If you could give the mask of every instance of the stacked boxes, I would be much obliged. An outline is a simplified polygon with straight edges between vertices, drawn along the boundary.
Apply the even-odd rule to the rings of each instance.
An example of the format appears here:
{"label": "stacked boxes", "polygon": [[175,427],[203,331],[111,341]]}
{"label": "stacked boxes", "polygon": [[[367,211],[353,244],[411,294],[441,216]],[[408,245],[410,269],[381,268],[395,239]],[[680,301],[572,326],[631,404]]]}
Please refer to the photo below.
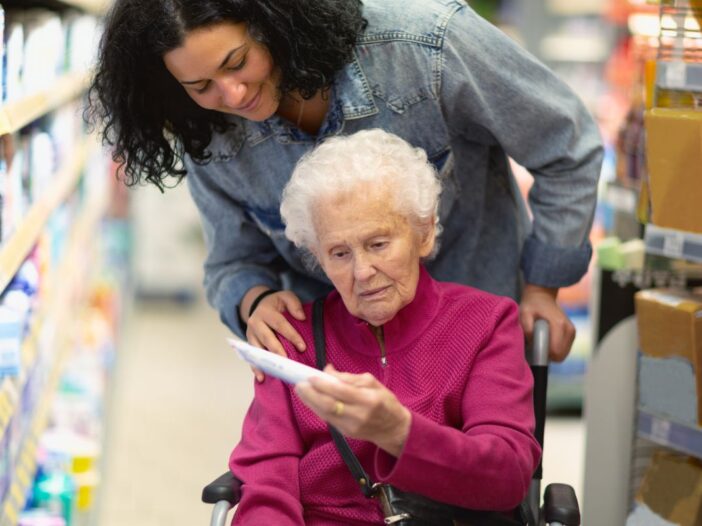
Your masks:
{"label": "stacked boxes", "polygon": [[[644,409],[689,425],[702,425],[702,296],[683,291],[668,289],[653,289],[638,292],[635,297],[640,346],[639,403]],[[664,524],[659,519],[681,526],[700,526],[702,522],[702,463],[697,459],[663,450],[655,452],[636,497],[641,508],[637,511],[655,514],[644,522],[631,521],[631,524]]]}

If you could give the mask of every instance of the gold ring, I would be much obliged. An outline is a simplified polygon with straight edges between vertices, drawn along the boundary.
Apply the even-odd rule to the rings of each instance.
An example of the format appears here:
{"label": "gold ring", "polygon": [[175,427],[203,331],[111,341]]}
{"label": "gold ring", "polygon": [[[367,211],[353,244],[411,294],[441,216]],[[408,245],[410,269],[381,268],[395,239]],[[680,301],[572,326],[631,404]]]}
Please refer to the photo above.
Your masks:
{"label": "gold ring", "polygon": [[337,417],[341,417],[343,415],[345,406],[343,402],[337,400],[335,403],[334,409],[334,413]]}

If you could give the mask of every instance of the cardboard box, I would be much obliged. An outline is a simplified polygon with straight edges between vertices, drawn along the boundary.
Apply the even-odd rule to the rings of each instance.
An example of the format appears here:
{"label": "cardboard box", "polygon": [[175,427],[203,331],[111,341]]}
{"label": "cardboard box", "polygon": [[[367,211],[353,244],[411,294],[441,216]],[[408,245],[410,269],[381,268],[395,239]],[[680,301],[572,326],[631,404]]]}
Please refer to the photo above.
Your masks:
{"label": "cardboard box", "polygon": [[645,118],[648,168],[651,205],[651,222],[658,226],[694,232],[702,233],[702,111],[662,108],[655,108],[646,112]]}
{"label": "cardboard box", "polygon": [[698,460],[665,451],[659,450],[654,455],[636,497],[637,501],[644,503],[658,516],[672,523],[682,526],[698,526],[702,524],[702,464]]}
{"label": "cardboard box", "polygon": [[637,320],[641,350],[644,354],[655,357],[663,357],[678,356],[686,359],[695,364],[702,358],[702,295],[695,294],[675,289],[648,289],[637,292],[635,296]]}
{"label": "cardboard box", "polygon": [[[681,400],[678,405],[695,403],[696,423],[702,426],[702,296],[671,289],[650,289],[636,292],[635,301],[640,348],[644,356],[642,360],[642,374],[645,367],[656,361],[646,358],[662,359],[660,363],[663,374],[672,366],[679,367],[681,358],[691,365],[690,396],[694,398],[696,393],[696,400]],[[679,392],[682,382],[678,380],[671,380],[671,384],[658,390],[662,396],[672,397]],[[649,408],[663,407],[672,401],[662,401]],[[642,392],[640,397],[644,399],[649,393]],[[672,359],[669,364],[665,364],[665,359]],[[642,382],[641,389],[646,389]]]}

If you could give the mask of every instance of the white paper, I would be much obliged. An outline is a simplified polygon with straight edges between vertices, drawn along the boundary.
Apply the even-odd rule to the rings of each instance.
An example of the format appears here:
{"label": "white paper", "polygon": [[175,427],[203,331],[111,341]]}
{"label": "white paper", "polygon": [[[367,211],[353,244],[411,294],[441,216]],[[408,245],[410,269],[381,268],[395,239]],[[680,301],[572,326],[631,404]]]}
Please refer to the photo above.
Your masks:
{"label": "white paper", "polygon": [[241,359],[264,372],[267,375],[273,376],[293,385],[306,380],[313,376],[325,378],[333,382],[340,381],[335,377],[317,369],[278,355],[261,348],[256,347],[242,340],[231,338],[226,339],[230,345],[234,347]]}

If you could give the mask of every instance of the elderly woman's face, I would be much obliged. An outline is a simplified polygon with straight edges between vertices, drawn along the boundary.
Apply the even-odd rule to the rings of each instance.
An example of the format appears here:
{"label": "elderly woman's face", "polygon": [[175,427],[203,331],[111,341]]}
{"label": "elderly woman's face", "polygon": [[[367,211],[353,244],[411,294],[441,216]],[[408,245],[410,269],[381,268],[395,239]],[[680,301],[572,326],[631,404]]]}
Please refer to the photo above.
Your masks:
{"label": "elderly woman's face", "polygon": [[377,327],[391,320],[399,310],[411,302],[414,298],[419,276],[420,258],[428,255],[433,247],[433,233],[422,238],[411,225],[408,218],[392,210],[392,195],[382,190],[348,192],[335,198],[322,199],[315,208],[314,214],[318,245],[315,252],[321,266],[340,294],[349,313]]}

